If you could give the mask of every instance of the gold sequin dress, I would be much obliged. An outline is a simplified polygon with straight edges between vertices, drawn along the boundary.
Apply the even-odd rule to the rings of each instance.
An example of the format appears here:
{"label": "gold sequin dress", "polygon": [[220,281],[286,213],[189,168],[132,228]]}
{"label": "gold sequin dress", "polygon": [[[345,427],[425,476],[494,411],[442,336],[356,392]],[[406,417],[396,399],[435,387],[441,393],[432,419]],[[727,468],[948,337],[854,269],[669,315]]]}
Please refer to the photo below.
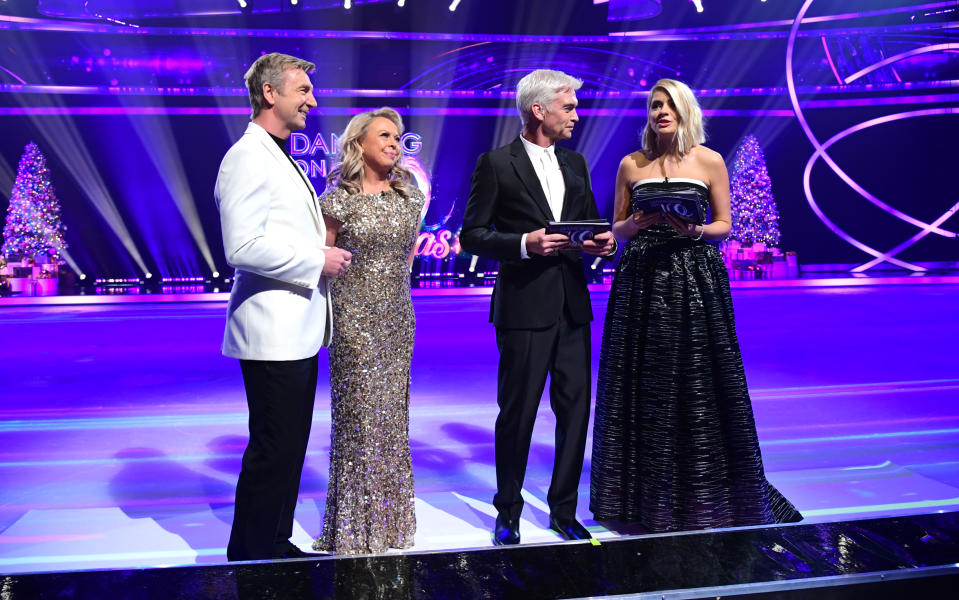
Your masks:
{"label": "gold sequin dress", "polygon": [[342,554],[363,554],[413,546],[415,528],[414,491],[408,429],[410,370],[414,338],[415,320],[410,294],[408,258],[417,234],[424,197],[415,188],[408,199],[393,190],[375,194],[349,194],[340,187],[326,192],[321,201],[322,213],[343,223],[335,245],[352,253],[352,263],[345,275],[332,279],[333,337],[329,351],[332,422],[328,495],[321,536],[314,542],[314,549]]}

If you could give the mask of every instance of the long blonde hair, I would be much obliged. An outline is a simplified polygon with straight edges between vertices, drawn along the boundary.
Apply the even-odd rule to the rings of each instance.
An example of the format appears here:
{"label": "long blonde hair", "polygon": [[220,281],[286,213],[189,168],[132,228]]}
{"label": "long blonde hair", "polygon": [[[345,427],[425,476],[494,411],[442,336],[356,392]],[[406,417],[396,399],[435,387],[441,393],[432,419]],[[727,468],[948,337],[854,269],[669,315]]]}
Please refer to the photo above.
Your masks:
{"label": "long blonde hair", "polygon": [[[705,142],[705,135],[702,112],[697,100],[690,88],[684,83],[676,80],[668,79],[659,79],[651,89],[647,102],[647,113],[650,112],[654,93],[661,90],[671,98],[679,116],[675,138],[675,146],[679,155],[683,156],[687,153],[696,145]],[[658,150],[657,145],[657,134],[648,119],[642,135],[642,142],[643,152],[648,156],[656,154]]]}
{"label": "long blonde hair", "polygon": [[[337,144],[336,167],[327,175],[327,184],[329,188],[336,186],[341,187],[351,195],[361,193],[365,167],[361,142],[366,135],[373,120],[377,118],[386,118],[395,124],[400,135],[404,132],[402,120],[398,112],[388,106],[379,109],[358,114],[351,119],[343,133],[338,139]],[[409,197],[413,187],[411,174],[401,163],[401,158],[395,162],[388,175],[391,187],[405,197]]]}

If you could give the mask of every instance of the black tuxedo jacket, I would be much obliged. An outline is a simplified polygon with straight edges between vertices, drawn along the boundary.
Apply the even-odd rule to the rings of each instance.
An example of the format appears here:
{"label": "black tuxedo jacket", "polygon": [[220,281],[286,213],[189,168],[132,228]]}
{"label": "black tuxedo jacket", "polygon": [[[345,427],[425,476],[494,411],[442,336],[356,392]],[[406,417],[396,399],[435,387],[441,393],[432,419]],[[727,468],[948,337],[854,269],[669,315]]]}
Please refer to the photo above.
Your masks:
{"label": "black tuxedo jacket", "polygon": [[[544,227],[552,217],[544,191],[521,140],[517,137],[512,143],[479,156],[472,178],[471,188],[460,237],[461,247],[469,253],[499,260],[499,270],[491,303],[490,321],[498,328],[515,329],[538,329],[558,323],[566,304],[570,320],[578,324],[592,321],[592,313],[580,249],[567,249],[547,257],[530,253],[530,259],[521,259],[520,246],[522,235]],[[582,154],[556,147],[555,153],[564,178],[566,189],[561,220],[599,219],[599,215],[592,192],[588,168]]]}

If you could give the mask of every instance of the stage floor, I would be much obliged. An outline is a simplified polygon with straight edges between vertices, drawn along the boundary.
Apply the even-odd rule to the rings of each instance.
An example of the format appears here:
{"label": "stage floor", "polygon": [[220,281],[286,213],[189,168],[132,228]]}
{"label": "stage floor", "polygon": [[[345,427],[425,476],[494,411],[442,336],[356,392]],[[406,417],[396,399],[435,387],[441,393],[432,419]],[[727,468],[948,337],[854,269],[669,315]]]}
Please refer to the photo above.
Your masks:
{"label": "stage floor", "polygon": [[[0,573],[223,562],[232,513],[233,491],[246,438],[246,408],[238,364],[218,354],[225,305],[221,302],[0,306]],[[768,477],[804,513],[807,523],[952,510],[959,505],[959,365],[957,359],[959,284],[739,289],[734,292],[738,326]],[[496,352],[492,327],[487,322],[487,295],[416,296],[417,340],[414,354],[411,420],[418,528],[415,550],[487,547],[495,513],[490,502],[494,486],[492,427],[495,414]],[[312,438],[303,478],[294,541],[305,548],[319,531],[325,499],[329,427],[328,390],[323,352]],[[546,489],[552,464],[553,418],[545,401],[537,422],[526,484],[527,507],[521,529],[526,543],[560,541],[547,527]],[[581,483],[579,516],[599,539],[619,536],[591,520],[587,507],[589,454]],[[607,293],[594,292],[594,377]]]}

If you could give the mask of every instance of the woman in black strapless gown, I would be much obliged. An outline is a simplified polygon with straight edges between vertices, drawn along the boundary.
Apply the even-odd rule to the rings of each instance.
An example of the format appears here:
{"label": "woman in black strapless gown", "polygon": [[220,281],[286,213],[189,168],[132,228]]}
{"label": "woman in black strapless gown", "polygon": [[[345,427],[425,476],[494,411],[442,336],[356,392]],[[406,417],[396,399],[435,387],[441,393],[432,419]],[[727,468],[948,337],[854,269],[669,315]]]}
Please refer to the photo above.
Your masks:
{"label": "woman in black strapless gown", "polygon": [[[730,226],[728,175],[721,156],[699,144],[704,140],[701,111],[688,86],[673,80],[660,80],[654,87],[648,101],[649,120],[643,135],[643,150],[623,158],[617,177],[614,233],[624,245],[609,298],[599,368],[591,470],[590,508],[596,520],[635,523],[656,532],[801,521],[801,515],[765,477],[735,326],[727,272],[717,249],[705,241],[725,238]],[[709,208],[713,219],[705,225],[637,210],[638,199],[678,194],[697,197],[705,215]]]}

